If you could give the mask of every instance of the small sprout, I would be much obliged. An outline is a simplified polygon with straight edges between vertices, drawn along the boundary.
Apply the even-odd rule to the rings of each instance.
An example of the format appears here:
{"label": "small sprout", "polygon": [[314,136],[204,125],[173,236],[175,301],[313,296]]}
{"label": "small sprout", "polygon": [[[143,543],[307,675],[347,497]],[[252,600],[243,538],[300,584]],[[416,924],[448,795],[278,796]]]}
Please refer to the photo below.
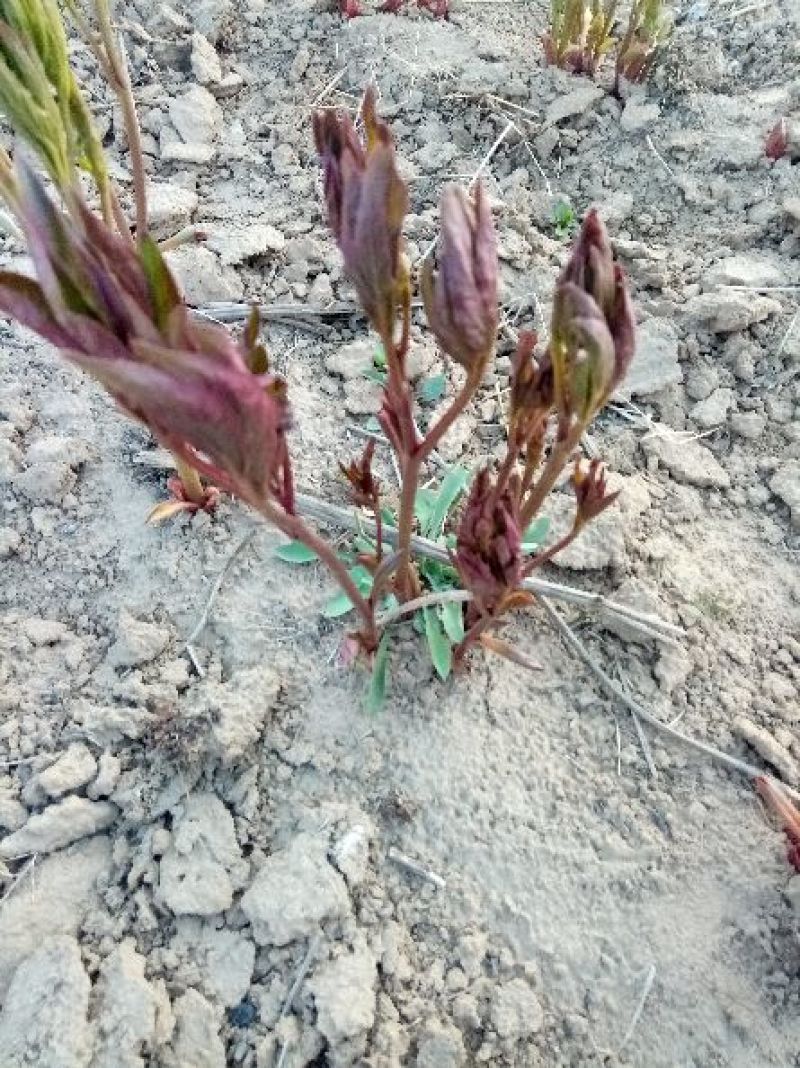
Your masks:
{"label": "small sprout", "polygon": [[633,0],[626,30],[617,47],[615,78],[615,92],[619,92],[620,82],[623,77],[630,82],[643,82],[649,75],[672,31],[672,23],[670,17],[665,13],[663,0]]}
{"label": "small sprout", "polygon": [[614,46],[611,32],[618,0],[551,0],[549,29],[542,39],[547,62],[577,74],[594,75],[604,55]]}
{"label": "small sprout", "polygon": [[586,466],[577,461],[570,481],[575,494],[577,504],[575,526],[578,530],[598,516],[615,502],[619,495],[620,491],[609,493],[607,489],[607,480],[605,471],[600,461],[595,458]]}
{"label": "small sprout", "polygon": [[568,238],[574,231],[577,225],[577,220],[575,210],[565,201],[560,201],[556,203],[553,212],[553,220],[556,237],[560,240]]}
{"label": "small sprout", "polygon": [[508,596],[518,589],[522,577],[523,555],[518,502],[511,486],[498,489],[488,469],[484,467],[476,476],[471,488],[457,532],[455,563],[465,587],[473,594],[480,611],[490,614],[498,610]]}
{"label": "small sprout", "polygon": [[789,142],[788,129],[788,124],[785,117],[781,117],[776,123],[770,132],[765,143],[765,155],[772,160],[777,160],[784,157],[787,154]]}

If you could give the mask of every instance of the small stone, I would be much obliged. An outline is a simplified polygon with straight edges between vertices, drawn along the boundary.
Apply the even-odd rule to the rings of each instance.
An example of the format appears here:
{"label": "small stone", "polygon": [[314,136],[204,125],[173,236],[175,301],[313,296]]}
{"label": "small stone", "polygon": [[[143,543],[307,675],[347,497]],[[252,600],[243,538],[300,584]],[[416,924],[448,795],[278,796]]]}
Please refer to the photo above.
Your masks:
{"label": "small stone", "polygon": [[63,640],[68,633],[68,627],[60,621],[35,618],[24,620],[21,626],[24,634],[34,646],[39,647],[54,645]]}
{"label": "small stone", "polygon": [[[629,577],[618,587],[613,596],[614,601],[640,612],[664,618],[665,606],[655,590],[637,578]],[[602,608],[599,617],[603,628],[626,642],[648,643],[653,640],[642,633],[635,627],[626,622],[624,618],[613,612]]]}
{"label": "small stone", "polygon": [[176,139],[163,138],[160,154],[162,159],[166,162],[170,162],[186,164],[205,165],[211,162],[215,155],[215,150],[213,146],[204,142],[183,142]]}
{"label": "small stone", "polygon": [[800,783],[800,767],[786,748],[782,745],[766,730],[744,717],[738,717],[733,724],[733,732],[745,740],[763,759],[777,770],[789,785],[796,786]]}
{"label": "small stone", "polygon": [[235,764],[256,742],[262,733],[269,714],[277,698],[281,683],[280,675],[267,666],[236,673],[226,684],[213,682],[206,685],[198,696],[198,706],[212,724],[209,748],[213,756],[218,756],[224,767]]}
{"label": "small stone", "polygon": [[364,375],[374,368],[374,361],[378,350],[375,342],[368,339],[355,341],[341,347],[326,357],[325,366],[327,370],[342,377],[347,381],[364,378]]}
{"label": "small stone", "polygon": [[366,822],[353,824],[334,845],[331,854],[333,862],[338,870],[342,873],[350,886],[357,886],[361,884],[366,876],[369,860],[370,831]]}
{"label": "small stone", "polygon": [[198,206],[199,198],[196,192],[171,183],[161,182],[148,183],[148,197],[149,221],[153,227],[176,231],[185,227],[191,220]]}
{"label": "small stone", "polygon": [[202,33],[196,32],[191,37],[191,66],[194,77],[202,85],[208,85],[219,82],[222,77],[222,66],[216,50],[209,40]]}
{"label": "small stone", "polygon": [[756,288],[785,284],[785,271],[767,258],[747,254],[739,254],[725,259],[714,265],[707,273],[703,281],[706,287],[716,286],[738,285]]}
{"label": "small stone", "polygon": [[689,656],[681,649],[670,647],[664,647],[654,668],[654,674],[664,692],[669,695],[685,683],[691,673],[693,665]]}
{"label": "small stone", "polygon": [[0,560],[4,560],[9,558],[18,552],[22,541],[21,537],[13,528],[0,526]]}
{"label": "small stone", "polygon": [[111,847],[107,837],[99,836],[82,841],[70,849],[35,861],[35,893],[15,893],[7,897],[0,912],[0,1005],[14,971],[22,960],[33,952],[47,939],[57,935],[75,936],[86,915],[98,906],[99,900],[94,887],[100,875],[108,870],[111,862]]}
{"label": "small stone", "polygon": [[192,21],[193,27],[216,44],[222,33],[230,23],[234,15],[234,7],[233,0],[192,0],[191,4],[186,6],[186,10]]}
{"label": "small stone", "polygon": [[222,265],[219,259],[210,248],[199,246],[186,246],[166,252],[166,259],[174,272],[186,301],[195,306],[221,301],[237,301],[243,298],[243,284],[235,271]]}
{"label": "small stone", "polygon": [[81,839],[95,834],[109,827],[116,818],[119,809],[113,804],[100,801],[96,802],[72,795],[46,809],[40,814],[31,816],[23,827],[0,841],[0,857],[11,858],[33,853],[50,853],[63,848]]}
{"label": "small stone", "polygon": [[353,415],[376,415],[380,412],[383,401],[383,391],[380,383],[364,378],[359,379],[352,379],[345,382],[345,396],[344,405],[347,412]]}
{"label": "small stone", "polygon": [[735,403],[735,395],[733,390],[725,388],[718,388],[709,397],[695,405],[690,411],[689,416],[700,428],[705,430],[724,425],[730,410]]}
{"label": "small stone", "polygon": [[605,97],[605,92],[600,86],[586,85],[575,89],[568,93],[555,99],[548,108],[545,117],[544,126],[548,127],[571,117],[584,114],[596,103]]}
{"label": "small stone", "polygon": [[171,99],[168,106],[169,116],[172,124],[184,142],[188,144],[206,144],[212,142],[218,134],[222,124],[223,116],[222,109],[212,94],[202,85],[192,85],[181,96]]}
{"label": "small stone", "polygon": [[119,780],[121,772],[121,760],[116,756],[105,750],[100,755],[98,763],[99,767],[95,780],[87,787],[87,795],[94,800],[107,797],[113,792]]}
{"label": "small stone", "polygon": [[462,1037],[458,1030],[451,1025],[434,1020],[427,1024],[418,1038],[415,1068],[459,1068],[466,1063],[467,1055]]}
{"label": "small stone", "polygon": [[37,504],[61,504],[68,493],[75,487],[76,476],[69,463],[47,462],[32,465],[13,478],[13,487],[31,502]]}
{"label": "small stone", "polygon": [[253,258],[275,252],[280,252],[286,247],[286,239],[283,233],[270,224],[253,222],[245,226],[236,226],[215,228],[206,243],[206,247],[217,253],[223,266],[236,265]]}
{"label": "small stone", "polygon": [[[225,928],[217,928],[213,922],[209,923],[192,916],[177,919],[175,936],[170,944],[170,948],[179,958],[188,962],[187,982],[199,982],[206,996],[227,1007],[236,1005],[244,998],[250,986],[255,962],[256,951],[252,940],[240,932]],[[177,971],[183,974],[180,964]]]}
{"label": "small stone", "polygon": [[700,323],[708,326],[713,332],[722,334],[742,331],[753,324],[764,320],[782,311],[781,305],[773,299],[751,293],[735,291],[728,291],[719,293],[702,293],[691,298],[685,306],[685,314],[689,323]]}
{"label": "small stone", "polygon": [[682,381],[683,373],[679,363],[678,338],[674,327],[667,319],[651,318],[638,327],[636,352],[628,373],[615,394],[622,399],[629,399],[633,396],[649,396]]}
{"label": "small stone", "polygon": [[39,787],[51,798],[60,798],[65,794],[79,789],[93,779],[97,770],[97,762],[88,747],[82,743],[74,743],[52,765],[40,773],[36,778]]}
{"label": "small stone", "polygon": [[491,1002],[489,1014],[490,1023],[501,1038],[513,1041],[528,1037],[540,1031],[544,1023],[544,1013],[538,998],[524,979],[514,979],[497,988]]}
{"label": "small stone", "polygon": [[117,639],[108,652],[108,661],[111,666],[117,668],[130,668],[151,662],[163,653],[171,638],[171,633],[167,628],[160,625],[139,620],[124,611],[120,615],[117,633]]}
{"label": "small stone", "polygon": [[784,502],[790,508],[792,525],[794,529],[800,529],[800,460],[790,460],[779,468],[770,480],[769,485],[770,490]]}
{"label": "small stone", "polygon": [[225,1068],[226,1063],[225,1050],[219,1031],[222,1023],[220,1014],[197,990],[189,989],[174,1003],[175,1025],[175,1035],[172,1045],[172,1057],[168,1062],[170,1068]]}
{"label": "small stone", "polygon": [[695,440],[686,440],[670,436],[646,438],[642,442],[642,447],[648,456],[655,456],[678,482],[703,488],[727,488],[730,484],[730,476],[721,466],[709,449]]}
{"label": "small stone", "polygon": [[80,949],[76,940],[68,936],[60,936],[48,940],[19,966],[9,987],[0,1016],[0,1057],[4,1068],[29,1068],[34,1065],[50,1068],[86,1068],[90,1055],[90,1043],[87,1019],[90,983],[82,963]]}
{"label": "small stone", "polygon": [[344,880],[328,861],[324,845],[308,833],[297,836],[286,850],[270,856],[257,873],[252,884],[241,899],[241,908],[252,926],[254,938],[261,945],[285,945],[295,940],[310,937],[324,920],[343,918],[350,914],[351,904]]}
{"label": "small stone", "polygon": [[374,955],[365,942],[360,942],[352,953],[345,953],[318,968],[307,984],[313,996],[317,1012],[317,1027],[333,1049],[342,1042],[366,1035],[373,1025],[375,1016],[377,973],[377,963]]}
{"label": "small stone", "polygon": [[687,378],[686,387],[687,396],[694,401],[704,401],[719,385],[719,373],[715,366],[692,366]]}
{"label": "small stone", "polygon": [[[553,564],[558,567],[576,571],[602,570],[623,566],[626,560],[625,537],[625,521],[618,507],[611,507],[605,511],[583,530],[580,538],[554,557]],[[548,499],[546,513],[551,522],[548,542],[555,541],[572,523],[574,516],[574,500],[561,493],[555,493]]]}
{"label": "small stone", "polygon": [[133,941],[125,940],[102,962],[99,979],[93,990],[94,1018],[97,1034],[95,1051],[90,1068],[140,1068],[144,1064],[143,1053],[153,1053],[157,1031],[157,1015],[169,1008],[164,1004],[165,995],[157,990],[145,977],[145,958],[136,951]]}
{"label": "small stone", "polygon": [[766,420],[764,416],[755,412],[738,412],[731,416],[730,423],[732,431],[738,435],[748,440],[757,440],[764,434],[766,427]]}
{"label": "small stone", "polygon": [[239,888],[246,878],[247,866],[241,857],[232,816],[220,799],[212,793],[191,794],[180,806],[170,847],[161,858],[159,869],[158,897],[175,915],[212,915],[231,907],[235,889]]}
{"label": "small stone", "polygon": [[620,124],[623,130],[634,132],[644,129],[657,121],[660,115],[660,108],[658,104],[653,102],[650,103],[629,98],[621,115]]}
{"label": "small stone", "polygon": [[0,830],[11,832],[18,830],[26,821],[28,817],[28,812],[25,806],[20,802],[12,798],[0,796]]}

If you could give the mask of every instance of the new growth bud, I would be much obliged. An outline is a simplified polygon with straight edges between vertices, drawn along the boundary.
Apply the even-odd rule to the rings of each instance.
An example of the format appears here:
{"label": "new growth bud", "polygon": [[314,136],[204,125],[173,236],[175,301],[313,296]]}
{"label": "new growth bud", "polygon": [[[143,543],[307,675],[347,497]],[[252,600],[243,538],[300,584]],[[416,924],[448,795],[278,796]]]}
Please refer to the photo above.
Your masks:
{"label": "new growth bud", "polygon": [[475,477],[457,532],[455,563],[465,587],[473,594],[481,612],[492,613],[518,588],[522,577],[523,558],[518,499],[515,487],[507,484],[499,493],[488,469],[484,468]]}
{"label": "new growth bud", "polygon": [[603,406],[623,379],[630,365],[635,349],[635,318],[623,271],[615,262],[606,230],[596,211],[592,210],[587,215],[569,261],[558,282],[554,299],[550,353],[553,366],[556,406],[563,421],[568,424],[574,418],[585,426]]}
{"label": "new growth bud", "polygon": [[593,459],[587,466],[583,466],[579,460],[576,464],[570,480],[576,497],[576,508],[575,527],[579,529],[598,516],[615,502],[619,495],[620,491],[608,493],[605,470],[599,459]]}
{"label": "new growth bud", "polygon": [[495,230],[484,188],[478,184],[472,201],[463,188],[453,185],[446,187],[441,200],[441,234],[439,242],[437,270],[428,260],[422,268],[421,283],[428,322],[441,347],[451,358],[469,371],[482,372],[493,354],[498,322],[498,266]]}
{"label": "new growth bud", "polygon": [[408,269],[402,253],[401,229],[408,206],[408,192],[397,168],[394,144],[388,126],[377,117],[374,87],[370,87],[365,95],[362,114],[366,132],[366,146],[361,143],[349,115],[326,110],[314,114],[314,132],[316,147],[322,161],[324,189],[330,227],[342,253],[346,272],[355,287],[364,311],[389,350],[393,336],[396,309],[408,292]]}

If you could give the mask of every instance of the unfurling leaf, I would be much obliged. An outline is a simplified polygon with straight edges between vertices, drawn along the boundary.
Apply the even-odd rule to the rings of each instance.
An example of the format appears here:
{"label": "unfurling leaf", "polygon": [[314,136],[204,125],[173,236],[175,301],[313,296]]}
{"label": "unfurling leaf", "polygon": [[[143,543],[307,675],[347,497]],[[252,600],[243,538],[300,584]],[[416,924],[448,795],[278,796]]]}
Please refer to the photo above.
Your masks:
{"label": "unfurling leaf", "polygon": [[147,523],[151,525],[158,525],[183,512],[189,512],[196,511],[196,506],[188,501],[173,500],[171,501],[163,501],[154,506],[147,517]]}
{"label": "unfurling leaf", "polygon": [[530,553],[542,545],[546,538],[550,528],[551,522],[549,518],[545,516],[540,516],[532,522],[524,532],[522,548],[525,553]]}
{"label": "unfurling leaf", "polygon": [[420,386],[418,391],[418,395],[421,402],[427,404],[435,404],[443,397],[446,389],[447,379],[444,374],[438,374],[425,379]]}
{"label": "unfurling leaf", "polygon": [[466,469],[459,466],[453,466],[447,473],[434,499],[427,522],[423,526],[426,536],[435,540],[441,535],[444,524],[453,506],[469,484],[470,472]]}

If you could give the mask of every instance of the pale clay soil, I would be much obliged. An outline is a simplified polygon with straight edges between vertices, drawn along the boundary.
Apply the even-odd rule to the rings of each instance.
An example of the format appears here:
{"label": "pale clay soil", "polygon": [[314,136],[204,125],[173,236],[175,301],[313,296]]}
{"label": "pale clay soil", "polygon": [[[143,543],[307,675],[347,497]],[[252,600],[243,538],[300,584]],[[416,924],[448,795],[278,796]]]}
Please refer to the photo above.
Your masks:
{"label": "pale clay soil", "polygon": [[[461,1065],[785,1068],[800,1064],[800,879],[786,864],[784,842],[746,780],[647,730],[649,761],[626,710],[605,696],[535,607],[504,632],[543,666],[536,675],[479,654],[466,675],[438,682],[411,626],[400,627],[392,646],[389,702],[376,719],[362,711],[365,669],[344,670],[335,660],[343,626],[319,615],[332,584],[319,568],[292,569],[273,558],[279,536],[258,527],[232,561],[190,661],[183,644],[253,518],[228,500],[217,513],[153,529],[143,519],[164,493],[165,470],[151,439],[48,348],[3,323],[0,381],[0,1067],[91,1068],[350,1065],[456,1068]],[[320,308],[352,297],[323,220],[309,124],[312,102],[354,107],[368,78],[375,77],[411,189],[410,255],[419,256],[435,233],[437,196],[446,180],[470,177],[503,131],[485,174],[499,228],[506,326],[495,371],[442,455],[472,466],[503,444],[497,408],[508,379],[509,330],[542,323],[567,246],[553,231],[554,203],[600,207],[632,281],[642,341],[626,398],[601,418],[591,437],[623,491],[619,504],[548,577],[629,601],[686,627],[678,647],[639,641],[601,617],[564,610],[600,664],[662,719],[800,785],[800,327],[796,289],[800,276],[800,164],[763,158],[763,139],[780,114],[800,120],[800,8],[795,1],[686,4],[665,63],[651,84],[619,103],[600,86],[543,67],[539,42],[546,4],[454,4],[451,23],[377,15],[343,24],[323,0],[175,0],[174,6],[135,0],[122,13],[141,114],[156,222],[164,234],[194,221],[209,231],[208,245],[172,256],[191,303],[252,299]],[[357,316],[266,326],[275,365],[289,380],[296,424],[292,438],[301,487],[343,504],[336,463],[361,447],[354,431],[375,409],[375,388],[357,372],[372,345]],[[74,46],[123,188],[129,189],[128,159],[118,115],[78,45]],[[423,341],[416,360],[421,376],[443,369],[441,357]],[[23,250],[4,237],[2,264],[18,262]],[[547,506],[556,526],[566,513],[561,492]],[[379,467],[390,488],[394,477],[384,452]],[[397,852],[439,878],[413,872]]]}

